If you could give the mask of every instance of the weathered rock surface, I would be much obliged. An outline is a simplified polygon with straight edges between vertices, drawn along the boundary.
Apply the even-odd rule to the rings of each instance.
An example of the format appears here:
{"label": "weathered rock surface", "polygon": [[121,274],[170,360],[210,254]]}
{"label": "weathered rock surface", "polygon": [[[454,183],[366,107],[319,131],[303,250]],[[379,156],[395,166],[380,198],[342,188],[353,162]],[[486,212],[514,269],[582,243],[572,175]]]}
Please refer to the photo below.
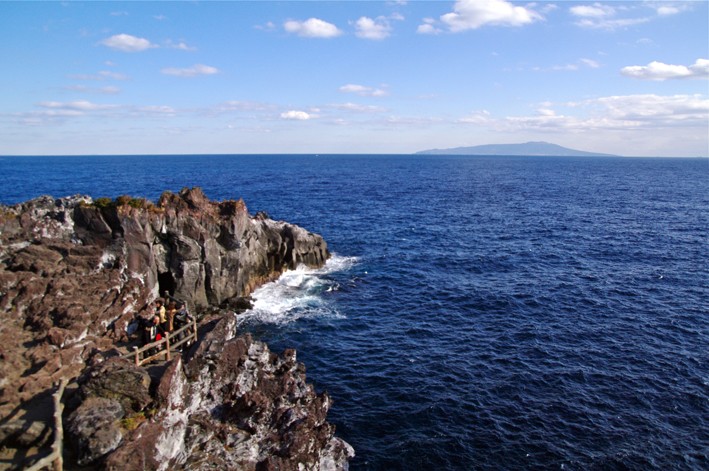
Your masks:
{"label": "weathered rock surface", "polygon": [[[187,302],[193,312],[220,307],[234,309],[258,286],[301,264],[321,267],[330,255],[321,237],[284,222],[270,220],[264,212],[251,217],[242,201],[212,202],[197,188],[176,193],[164,192],[156,206],[126,197],[96,205],[90,197],[40,198],[11,207],[0,205],[0,445],[24,446],[29,439],[43,444],[52,413],[32,406],[46,400],[53,384],[64,377],[77,378],[96,355],[130,340],[133,318],[165,291]],[[292,414],[298,419],[285,419],[282,411],[270,433],[288,429],[294,438],[298,427],[320,437],[302,442],[330,470],[330,461],[346,467],[349,445],[341,445],[324,419],[329,403],[327,396],[313,396],[293,362],[277,360],[262,343],[234,339],[233,325],[219,323],[192,353],[190,362],[174,361],[151,397],[149,389],[150,379],[144,371],[115,359],[97,361],[85,372],[77,398],[84,401],[67,423],[71,437],[81,449],[81,463],[104,462],[108,469],[122,453],[126,457],[121,469],[159,469],[167,462],[189,468],[190,450],[215,463],[250,463],[244,469],[289,469],[282,463],[302,454],[295,445],[267,445],[262,436],[281,405],[285,383],[298,385]],[[228,427],[262,438],[241,441],[259,442],[257,455],[245,458],[212,450],[218,441],[242,432],[226,433]],[[127,417],[151,406],[159,412],[120,442],[116,431],[120,413],[112,411],[116,403]],[[155,450],[129,453],[130,446],[140,450],[147,437],[153,437]],[[237,378],[248,376],[255,390],[249,393]],[[224,402],[224,415],[213,414],[219,400]],[[182,446],[167,438],[182,434]],[[239,448],[231,437],[227,449]],[[216,387],[232,391],[228,394],[211,390]],[[245,352],[232,345],[250,345]],[[209,430],[222,430],[217,436]],[[308,464],[305,469],[319,469]]]}
{"label": "weathered rock surface", "polygon": [[70,439],[70,444],[78,455],[77,463],[81,466],[92,464],[117,448],[123,438],[118,421],[124,417],[124,409],[118,401],[99,397],[89,397],[67,418],[67,435]]}
{"label": "weathered rock surface", "polygon": [[226,316],[201,342],[194,356],[185,366],[180,356],[174,359],[163,376],[157,389],[157,401],[162,405],[154,418],[142,424],[128,436],[116,451],[107,456],[102,469],[113,471],[126,469],[149,470],[181,469],[186,470],[344,470],[354,453],[350,446],[334,435],[334,427],[324,420],[331,403],[327,393],[316,394],[312,386],[305,382],[304,365],[296,361],[295,350],[287,350],[280,355],[272,354],[264,343],[253,340],[249,334],[229,339],[229,333],[235,330],[236,316]]}

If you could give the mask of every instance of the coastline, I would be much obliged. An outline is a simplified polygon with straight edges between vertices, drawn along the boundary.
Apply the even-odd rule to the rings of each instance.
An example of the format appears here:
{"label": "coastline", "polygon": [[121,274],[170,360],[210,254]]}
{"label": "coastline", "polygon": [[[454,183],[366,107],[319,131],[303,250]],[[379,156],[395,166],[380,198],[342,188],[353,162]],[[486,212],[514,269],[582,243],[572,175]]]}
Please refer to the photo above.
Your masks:
{"label": "coastline", "polygon": [[[285,222],[271,220],[265,212],[250,216],[243,201],[210,202],[199,188],[184,189],[177,195],[165,191],[156,205],[139,198],[94,199],[79,196],[63,198],[42,197],[10,207],[2,205],[0,215],[2,251],[0,298],[3,317],[3,365],[0,411],[3,444],[19,450],[45,446],[51,437],[47,419],[27,413],[48,398],[54,382],[65,377],[76,381],[67,388],[64,424],[76,453],[72,458],[111,470],[112,462],[124,463],[109,457],[137,449],[143,463],[153,463],[146,470],[186,463],[192,452],[175,444],[185,442],[186,435],[203,437],[191,443],[192,450],[216,439],[226,454],[211,450],[204,458],[233,462],[286,469],[298,461],[310,464],[308,469],[345,469],[354,450],[334,435],[334,428],[324,420],[331,403],[326,393],[318,394],[305,382],[304,367],[295,360],[295,350],[276,355],[248,336],[234,338],[235,312],[248,306],[248,295],[257,287],[302,264],[315,268],[323,266],[330,254],[322,237]],[[163,366],[163,373],[141,372],[119,356],[133,341],[133,316],[146,314],[152,301],[165,291],[187,303],[200,319],[198,343]],[[215,414],[207,422],[193,418],[215,408],[215,400],[231,413]],[[82,417],[102,413],[103,427],[85,427]],[[110,437],[97,444],[96,431],[111,429]],[[307,453],[297,444],[312,441]],[[228,442],[241,432],[239,446]],[[137,417],[143,417],[135,430],[129,429]],[[128,376],[135,381],[130,388],[123,383]],[[255,442],[258,449],[274,451],[252,453]],[[236,349],[231,357],[220,352]],[[201,469],[195,461],[190,469]],[[101,387],[92,384],[100,377]],[[231,392],[222,396],[214,390]]]}

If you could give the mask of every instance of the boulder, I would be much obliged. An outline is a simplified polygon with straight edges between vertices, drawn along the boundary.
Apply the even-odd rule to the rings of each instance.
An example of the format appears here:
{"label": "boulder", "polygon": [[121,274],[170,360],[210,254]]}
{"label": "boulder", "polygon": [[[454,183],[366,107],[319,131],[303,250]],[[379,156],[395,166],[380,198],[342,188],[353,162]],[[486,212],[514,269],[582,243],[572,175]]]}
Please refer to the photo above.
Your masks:
{"label": "boulder", "polygon": [[119,404],[126,413],[136,413],[141,411],[153,401],[150,392],[151,377],[143,368],[137,367],[131,363],[121,358],[110,358],[98,366],[87,371],[81,379],[80,395],[84,398],[98,397],[113,400]]}
{"label": "boulder", "polygon": [[78,455],[77,463],[81,466],[86,466],[95,463],[107,454],[116,449],[121,442],[123,437],[119,425],[120,419],[124,417],[124,409],[118,401],[101,397],[89,397],[75,411],[71,413],[66,421],[66,432],[68,440]]}

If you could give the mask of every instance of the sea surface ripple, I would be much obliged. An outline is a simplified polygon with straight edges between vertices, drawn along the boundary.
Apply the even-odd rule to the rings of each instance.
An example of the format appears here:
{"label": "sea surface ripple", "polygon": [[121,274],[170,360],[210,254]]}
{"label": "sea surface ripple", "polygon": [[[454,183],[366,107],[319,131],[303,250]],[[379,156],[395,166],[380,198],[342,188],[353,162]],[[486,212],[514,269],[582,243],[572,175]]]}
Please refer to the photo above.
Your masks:
{"label": "sea surface ripple", "polygon": [[334,256],[324,269],[297,269],[255,293],[256,307],[240,318],[240,328],[267,342],[274,351],[295,347],[318,391],[327,390],[335,402],[327,418],[356,450],[351,470],[709,470],[709,162],[705,159],[658,159],[431,156],[335,156],[271,155],[237,156],[0,157],[0,203],[12,204],[47,193],[57,197],[80,193],[95,197],[127,194],[157,199],[161,191],[200,185],[211,199],[243,198],[252,214],[265,209],[271,217],[295,223],[324,236]]}

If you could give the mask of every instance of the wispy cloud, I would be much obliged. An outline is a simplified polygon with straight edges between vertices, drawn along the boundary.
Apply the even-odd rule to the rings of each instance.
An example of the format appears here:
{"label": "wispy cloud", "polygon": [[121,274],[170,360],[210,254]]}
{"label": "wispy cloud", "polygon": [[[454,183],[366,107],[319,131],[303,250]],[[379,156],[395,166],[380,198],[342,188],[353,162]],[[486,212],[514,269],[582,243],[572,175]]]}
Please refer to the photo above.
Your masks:
{"label": "wispy cloud", "polygon": [[125,52],[140,52],[152,48],[156,48],[160,46],[153,44],[148,40],[144,38],[140,38],[126,34],[118,34],[120,35],[115,35],[98,42],[101,44],[115,50],[119,50]]}
{"label": "wispy cloud", "polygon": [[578,70],[578,66],[574,64],[568,64],[564,66],[552,66],[551,69],[554,70],[569,70],[573,71]]}
{"label": "wispy cloud", "polygon": [[324,108],[328,108],[335,109],[341,111],[353,112],[364,113],[375,113],[386,112],[391,111],[387,108],[376,106],[366,105],[362,105],[351,103],[345,103],[343,104],[330,104],[321,106]]}
{"label": "wispy cloud", "polygon": [[276,29],[276,25],[272,22],[269,21],[263,25],[254,25],[253,28],[256,29],[266,31],[273,31]]}
{"label": "wispy cloud", "polygon": [[180,69],[176,68],[166,68],[159,70],[163,74],[172,75],[182,77],[191,78],[199,76],[210,75],[220,73],[219,69],[201,64],[196,64],[189,68],[184,68]]}
{"label": "wispy cloud", "polygon": [[66,86],[62,89],[73,91],[87,93],[99,94],[114,95],[120,93],[122,89],[113,86],[109,86],[97,88],[93,88],[83,85],[75,85],[71,86]]}
{"label": "wispy cloud", "polygon": [[113,110],[123,108],[123,105],[99,104],[92,103],[84,100],[76,100],[67,102],[43,101],[35,104],[40,107],[58,109],[80,111],[98,111]]}
{"label": "wispy cloud", "polygon": [[67,74],[66,77],[69,78],[79,80],[90,80],[101,81],[105,81],[106,79],[105,77],[88,75],[84,74]]}
{"label": "wispy cloud", "polygon": [[231,100],[222,102],[215,106],[209,108],[210,111],[226,112],[230,111],[239,112],[268,111],[273,111],[279,108],[277,105],[261,102],[243,101]]}
{"label": "wispy cloud", "polygon": [[99,71],[98,74],[105,77],[109,77],[114,79],[115,80],[123,81],[130,80],[130,77],[124,74],[108,71]]}
{"label": "wispy cloud", "polygon": [[492,130],[502,132],[536,131],[555,132],[578,132],[602,130],[646,130],[672,127],[703,128],[709,124],[709,100],[699,95],[660,96],[652,94],[602,97],[578,102],[565,103],[560,106],[589,110],[589,116],[567,116],[550,109],[551,103],[537,110],[536,116],[510,116],[498,119],[479,114],[457,120],[460,123],[487,127]]}
{"label": "wispy cloud", "polygon": [[670,79],[705,79],[709,78],[709,60],[705,59],[698,59],[694,64],[689,66],[675,65],[670,65],[655,61],[645,66],[631,66],[621,69],[620,74],[625,77],[641,80],[649,80],[662,81]]}
{"label": "wispy cloud", "polygon": [[316,18],[311,18],[303,22],[299,21],[291,20],[284,23],[285,30],[290,33],[297,33],[299,36],[313,38],[329,38],[338,36],[344,33],[335,26],[335,25]]}
{"label": "wispy cloud", "polygon": [[173,43],[172,40],[169,39],[164,42],[166,48],[178,49],[188,51],[196,51],[197,49],[196,47],[192,47],[188,46],[183,42],[176,44]]}
{"label": "wispy cloud", "polygon": [[592,5],[581,5],[570,7],[569,12],[580,19],[574,23],[578,26],[586,28],[599,29],[607,29],[612,30],[621,27],[625,27],[650,21],[651,18],[646,16],[637,18],[613,18],[621,8],[599,3],[595,3]]}
{"label": "wispy cloud", "polygon": [[355,93],[364,96],[380,97],[390,95],[390,92],[386,90],[376,89],[360,85],[348,84],[337,89],[342,92]]}

